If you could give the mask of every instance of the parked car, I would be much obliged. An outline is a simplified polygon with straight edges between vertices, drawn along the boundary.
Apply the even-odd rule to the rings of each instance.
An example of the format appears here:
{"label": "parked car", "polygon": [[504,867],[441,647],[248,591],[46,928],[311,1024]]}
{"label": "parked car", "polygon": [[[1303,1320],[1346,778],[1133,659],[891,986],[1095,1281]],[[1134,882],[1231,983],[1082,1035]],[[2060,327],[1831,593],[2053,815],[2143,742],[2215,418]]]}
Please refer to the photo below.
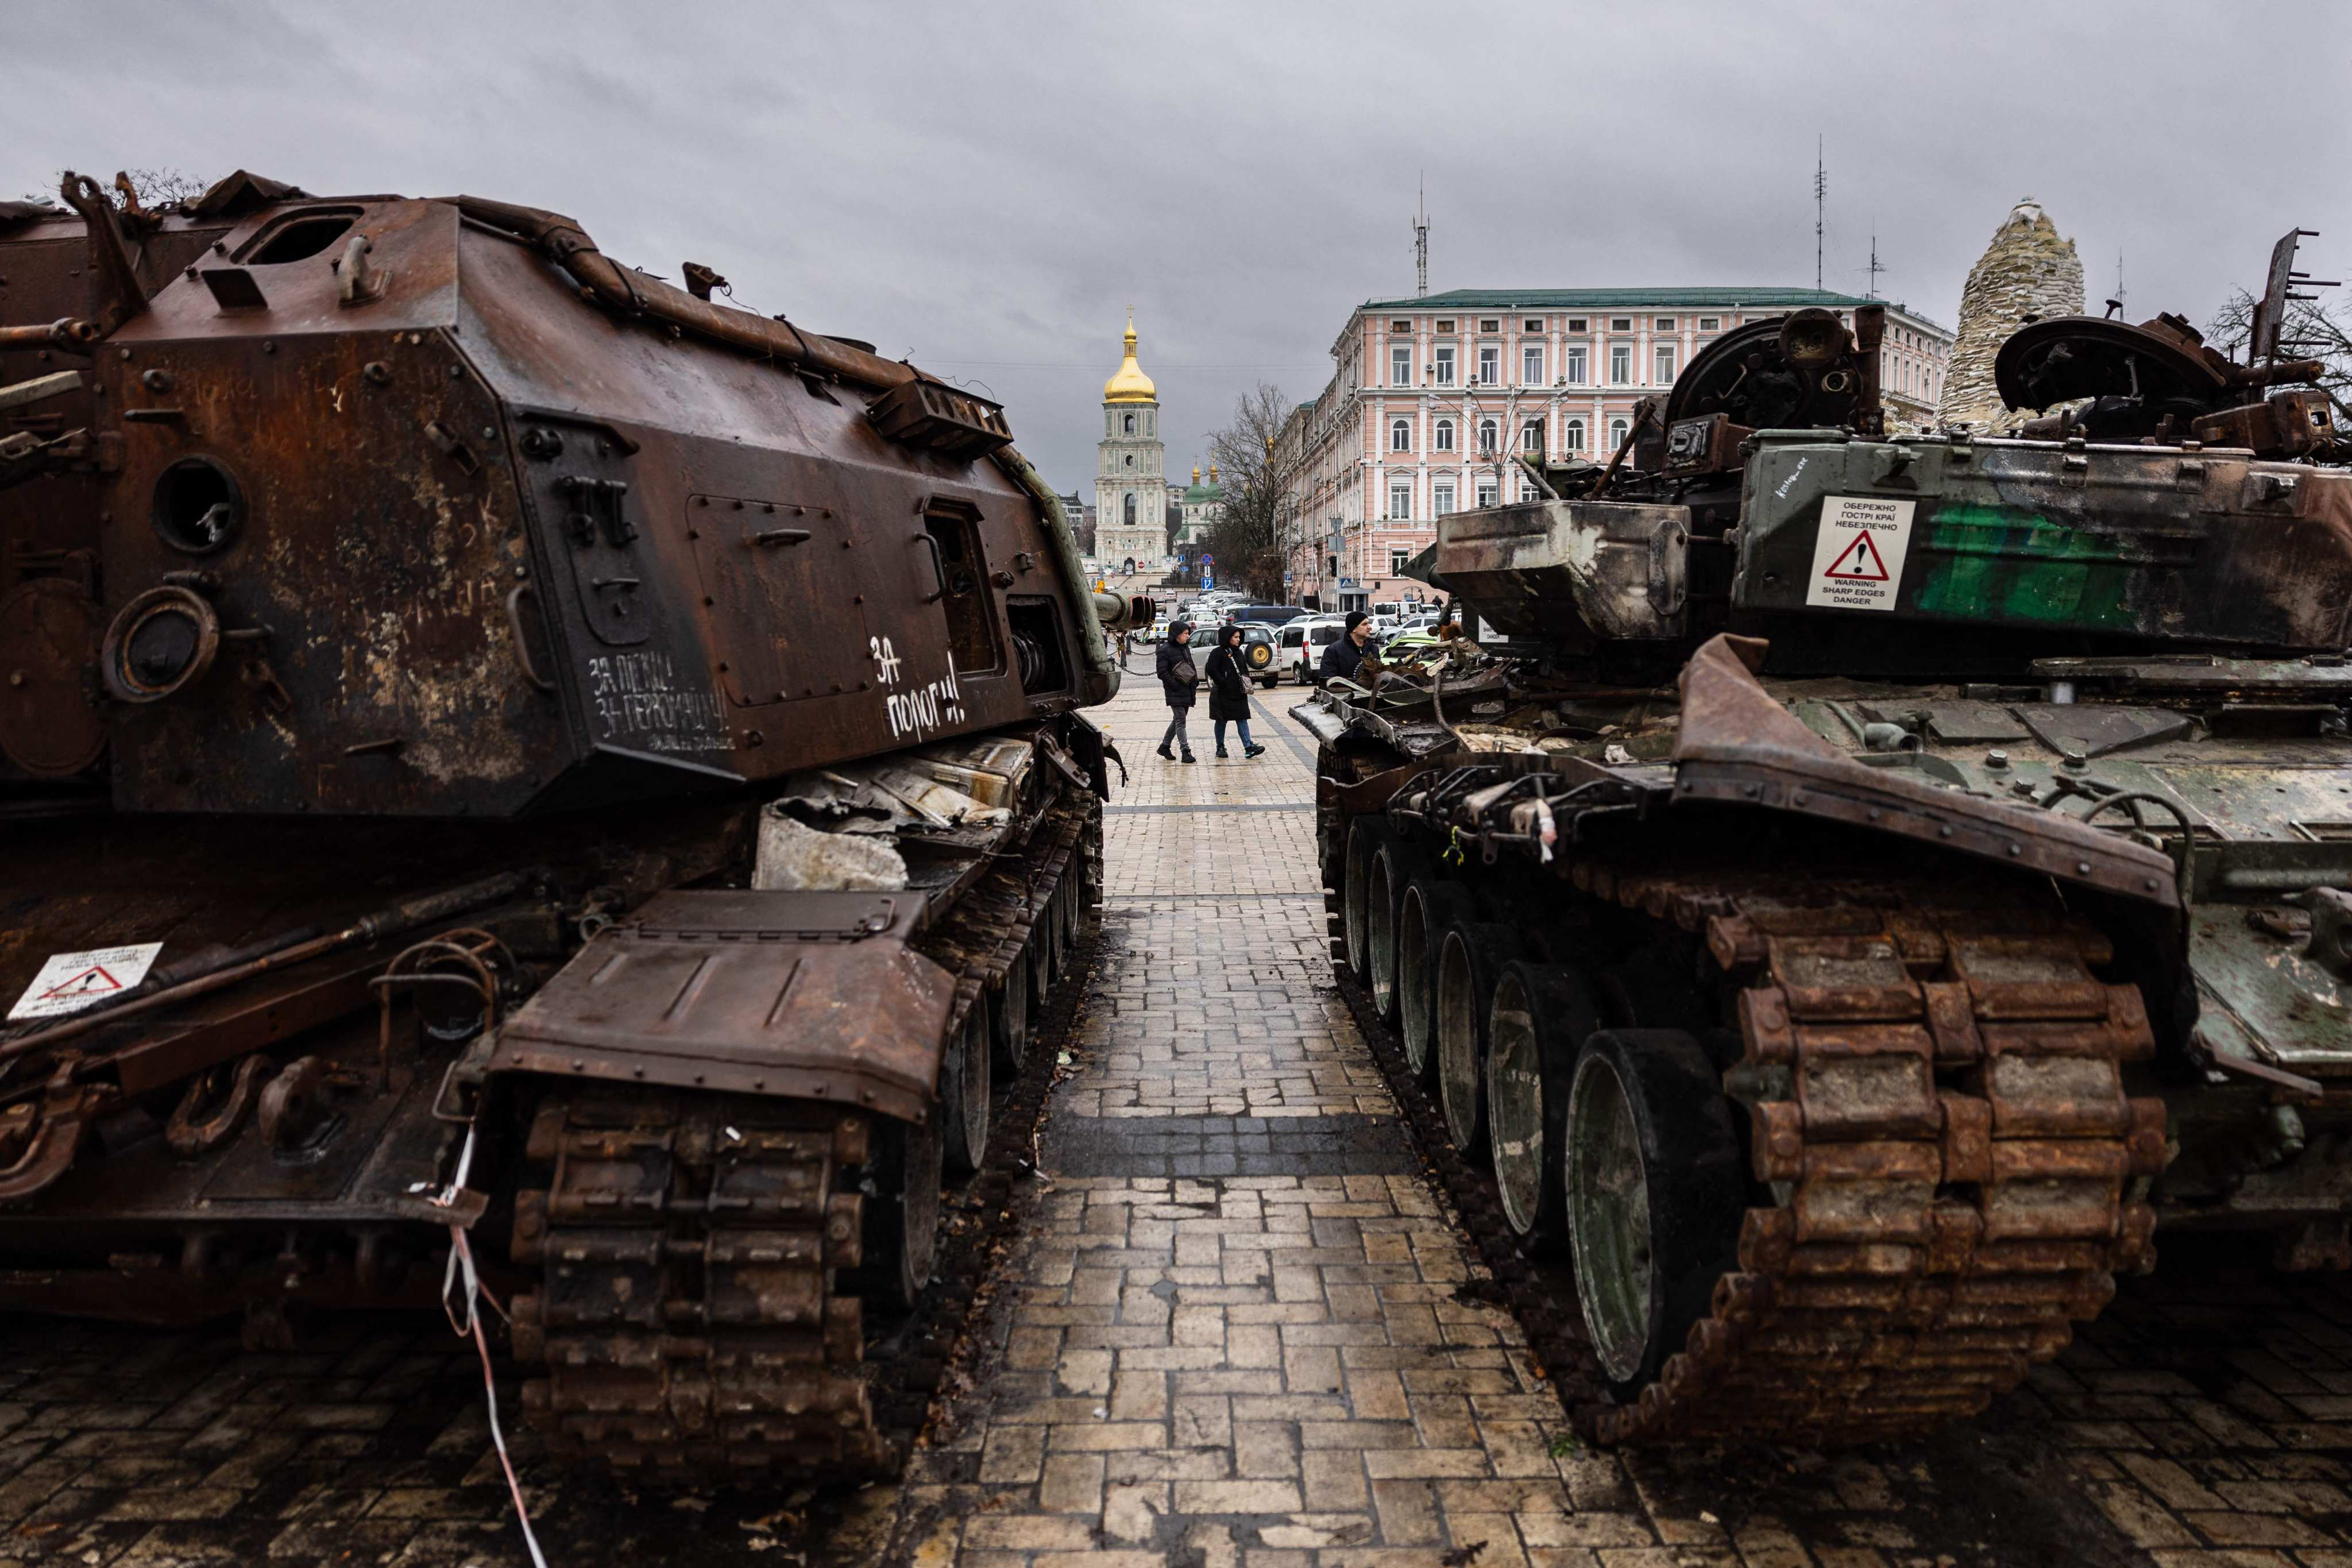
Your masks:
{"label": "parked car", "polygon": [[1243,627],[1244,638],[1241,653],[1245,670],[1252,680],[1263,687],[1271,688],[1279,683],[1280,671],[1277,662],[1277,626],[1266,623],[1244,620],[1237,623]]}
{"label": "parked car", "polygon": [[1297,605],[1244,604],[1233,607],[1227,611],[1227,619],[1248,623],[1252,622],[1278,626],[1303,616],[1307,613]]}
{"label": "parked car", "polygon": [[1340,637],[1344,629],[1344,617],[1326,616],[1304,616],[1276,627],[1277,675],[1289,674],[1301,685],[1312,685],[1323,649]]}

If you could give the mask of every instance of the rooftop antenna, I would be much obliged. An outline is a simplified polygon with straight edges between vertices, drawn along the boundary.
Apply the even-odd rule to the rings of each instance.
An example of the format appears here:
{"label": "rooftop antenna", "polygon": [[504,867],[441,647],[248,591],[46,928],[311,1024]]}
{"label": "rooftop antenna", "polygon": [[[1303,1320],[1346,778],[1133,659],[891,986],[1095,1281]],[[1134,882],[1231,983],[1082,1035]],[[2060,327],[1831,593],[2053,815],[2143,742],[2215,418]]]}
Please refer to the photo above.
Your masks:
{"label": "rooftop antenna", "polygon": [[1823,285],[1822,256],[1825,211],[1826,177],[1822,139],[1817,136],[1817,166],[1814,183],[1814,193],[1816,199],[1816,291],[1821,290]]}
{"label": "rooftop antenna", "polygon": [[1866,298],[1876,299],[1875,285],[1876,276],[1887,269],[1879,261],[1875,249],[1874,230],[1871,239],[1870,258],[1866,268]]}
{"label": "rooftop antenna", "polygon": [[1425,173],[1422,178],[1413,230],[1415,237],[1416,297],[1427,296],[1428,239],[1429,226],[1425,210]]}

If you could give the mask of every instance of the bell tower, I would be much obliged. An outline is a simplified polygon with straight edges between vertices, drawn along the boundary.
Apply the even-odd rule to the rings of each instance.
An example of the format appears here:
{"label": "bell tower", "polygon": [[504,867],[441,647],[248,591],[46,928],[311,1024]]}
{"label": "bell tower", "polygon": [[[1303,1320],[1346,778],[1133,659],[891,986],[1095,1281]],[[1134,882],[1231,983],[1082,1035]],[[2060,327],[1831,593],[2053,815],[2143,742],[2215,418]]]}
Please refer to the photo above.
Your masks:
{"label": "bell tower", "polygon": [[1154,382],[1140,370],[1137,356],[1138,339],[1130,306],[1120,367],[1104,384],[1102,437],[1098,443],[1096,553],[1108,574],[1123,574],[1131,560],[1136,571],[1156,574],[1167,549],[1164,447],[1158,428],[1159,407]]}

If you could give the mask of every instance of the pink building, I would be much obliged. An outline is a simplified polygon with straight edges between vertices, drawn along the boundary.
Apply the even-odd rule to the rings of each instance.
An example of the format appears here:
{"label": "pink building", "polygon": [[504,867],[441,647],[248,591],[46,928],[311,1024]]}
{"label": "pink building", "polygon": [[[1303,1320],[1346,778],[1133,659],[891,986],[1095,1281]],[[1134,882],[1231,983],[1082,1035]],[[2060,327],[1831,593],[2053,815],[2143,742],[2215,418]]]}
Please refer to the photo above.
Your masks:
{"label": "pink building", "polygon": [[[1335,376],[1316,400],[1295,410],[1277,446],[1286,487],[1280,526],[1289,563],[1291,601],[1343,609],[1432,594],[1400,574],[1404,562],[1433,542],[1436,516],[1528,496],[1509,458],[1519,451],[1605,458],[1625,437],[1637,398],[1666,389],[1695,355],[1724,330],[1809,305],[1835,310],[1848,321],[1864,298],[1810,289],[1652,289],[1454,291],[1405,300],[1369,301],[1354,310],[1333,349]],[[1890,428],[1924,428],[1931,418],[1953,336],[1949,331],[1889,301],[1883,370]]]}

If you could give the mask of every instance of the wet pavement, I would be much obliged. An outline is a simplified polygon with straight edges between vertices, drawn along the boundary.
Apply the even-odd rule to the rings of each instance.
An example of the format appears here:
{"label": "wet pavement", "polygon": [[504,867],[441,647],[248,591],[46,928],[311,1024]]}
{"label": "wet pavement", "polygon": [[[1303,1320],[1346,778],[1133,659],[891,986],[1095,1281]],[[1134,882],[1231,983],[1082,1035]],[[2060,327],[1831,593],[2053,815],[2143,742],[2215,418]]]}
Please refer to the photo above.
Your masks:
{"label": "wet pavement", "polygon": [[[2164,1238],[2164,1273],[2126,1282],[2110,1310],[2021,1390],[1928,1443],[1824,1455],[1762,1447],[1627,1457],[1583,1449],[1433,1187],[1329,972],[1313,854],[1312,749],[1281,717],[1294,689],[1262,695],[1255,761],[1213,759],[1205,720],[1193,721],[1194,766],[1152,756],[1165,718],[1139,653],[1129,691],[1102,714],[1134,773],[1108,808],[1107,893],[1093,970],[1045,1133],[962,1378],[903,1484],[836,1498],[796,1492],[645,1499],[544,1466],[527,1436],[515,1448],[550,1563],[914,1563],[925,1568],[1538,1568],[2054,1563],[2352,1567],[2352,1291],[2334,1277],[2273,1277],[2244,1252]],[[232,1328],[183,1333],[10,1318],[0,1366],[0,1563],[512,1564],[526,1562],[483,1418],[479,1364],[437,1318],[331,1321],[291,1355],[245,1353]]]}

